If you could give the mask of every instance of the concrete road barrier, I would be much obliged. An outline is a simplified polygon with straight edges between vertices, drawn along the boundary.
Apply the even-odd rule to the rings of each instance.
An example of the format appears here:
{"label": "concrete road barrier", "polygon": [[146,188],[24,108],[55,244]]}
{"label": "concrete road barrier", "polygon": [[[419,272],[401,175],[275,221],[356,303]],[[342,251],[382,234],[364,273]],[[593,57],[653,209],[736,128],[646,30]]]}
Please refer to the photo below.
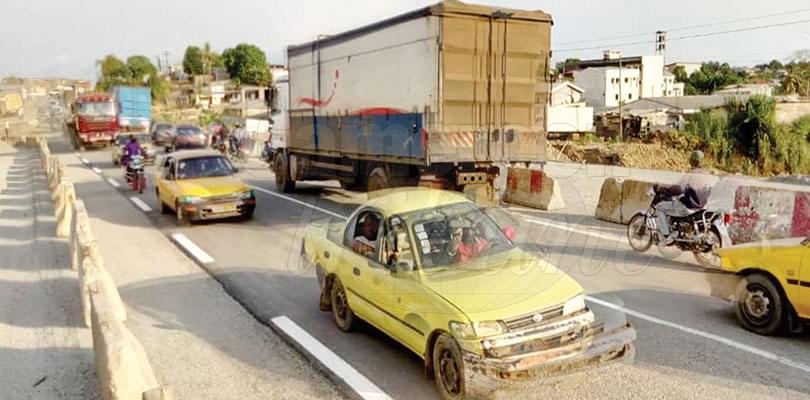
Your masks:
{"label": "concrete road barrier", "polygon": [[632,180],[625,180],[622,185],[621,221],[624,224],[628,224],[630,220],[636,213],[645,211],[649,207],[654,197],[649,194],[655,183],[651,182]]}
{"label": "concrete road barrier", "polygon": [[55,209],[56,225],[56,235],[60,238],[69,238],[71,222],[73,218],[73,204],[76,200],[76,197],[74,185],[70,182],[64,181],[58,190],[59,194],[57,200]]}
{"label": "concrete road barrier", "polygon": [[735,192],[734,205],[734,217],[729,229],[729,233],[734,243],[743,243],[768,239],[781,239],[800,236],[805,236],[808,232],[807,205],[807,199],[810,193],[806,193],[749,186],[739,186]]}
{"label": "concrete road barrier", "polygon": [[614,178],[608,178],[603,181],[598,202],[595,211],[595,218],[616,223],[622,223],[622,216],[621,212],[622,202],[622,181]]}
{"label": "concrete road barrier", "polygon": [[509,167],[507,175],[507,186],[504,196],[504,201],[511,203],[544,210],[555,210],[562,209],[566,207],[559,184],[554,179],[541,170]]}

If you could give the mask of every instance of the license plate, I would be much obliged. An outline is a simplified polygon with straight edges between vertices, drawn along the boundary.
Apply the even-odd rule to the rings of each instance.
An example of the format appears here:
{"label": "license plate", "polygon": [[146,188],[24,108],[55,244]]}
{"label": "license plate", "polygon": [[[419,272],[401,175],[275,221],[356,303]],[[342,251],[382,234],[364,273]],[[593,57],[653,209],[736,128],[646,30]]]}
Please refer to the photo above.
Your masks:
{"label": "license plate", "polygon": [[212,212],[217,213],[232,212],[236,210],[236,205],[234,204],[223,204],[221,205],[212,205],[211,208]]}

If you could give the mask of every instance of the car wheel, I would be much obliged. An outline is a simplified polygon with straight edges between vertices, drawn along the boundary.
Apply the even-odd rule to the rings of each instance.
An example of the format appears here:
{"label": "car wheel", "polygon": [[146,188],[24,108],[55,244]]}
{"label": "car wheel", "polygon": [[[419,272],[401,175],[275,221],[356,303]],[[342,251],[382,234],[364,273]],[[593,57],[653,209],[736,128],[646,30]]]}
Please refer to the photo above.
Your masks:
{"label": "car wheel", "polygon": [[250,210],[245,212],[242,216],[242,219],[246,221],[252,220],[254,215],[255,209],[250,209]]}
{"label": "car wheel", "polygon": [[633,216],[628,224],[627,235],[630,246],[637,252],[645,252],[650,249],[653,243],[653,236],[651,231],[646,225],[646,217],[640,213]]}
{"label": "car wheel", "polygon": [[786,319],[786,304],[782,293],[769,277],[762,274],[752,274],[743,278],[738,285],[735,298],[737,302],[736,313],[741,325],[747,330],[762,335],[773,335],[777,333],[784,327]]}
{"label": "car wheel", "polygon": [[160,198],[159,191],[156,187],[155,192],[155,194],[158,201],[160,205],[160,208],[161,214],[169,214],[172,212],[171,208],[167,205]]}
{"label": "car wheel", "polygon": [[291,179],[287,156],[283,153],[279,153],[276,157],[274,164],[274,169],[276,185],[277,189],[285,193],[290,193],[294,191],[295,187],[295,181]]}
{"label": "car wheel", "polygon": [[175,211],[178,224],[182,226],[189,226],[191,223],[189,217],[183,214],[182,209],[182,207],[180,207],[179,203],[175,203]]}
{"label": "car wheel", "polygon": [[367,191],[370,192],[386,189],[391,187],[390,180],[384,168],[382,167],[375,167],[369,174],[367,187]]}
{"label": "car wheel", "polygon": [[332,284],[331,293],[331,297],[332,313],[336,324],[339,329],[344,332],[348,332],[352,330],[354,321],[354,314],[350,307],[345,289],[339,279],[335,278]]}
{"label": "car wheel", "polygon": [[446,334],[441,334],[437,339],[433,347],[432,360],[436,387],[441,397],[446,400],[457,400],[464,399],[466,395],[466,385],[464,373],[462,353],[458,343],[450,336]]}

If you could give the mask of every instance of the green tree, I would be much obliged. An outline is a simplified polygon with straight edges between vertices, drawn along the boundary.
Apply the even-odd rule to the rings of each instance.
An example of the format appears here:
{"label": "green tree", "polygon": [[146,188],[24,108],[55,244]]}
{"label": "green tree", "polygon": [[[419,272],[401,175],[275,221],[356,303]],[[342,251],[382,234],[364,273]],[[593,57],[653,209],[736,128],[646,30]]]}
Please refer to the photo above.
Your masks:
{"label": "green tree", "polygon": [[685,87],[684,94],[689,95],[694,95],[698,94],[697,90],[695,89],[686,73],[685,67],[681,65],[672,70],[675,77],[676,82],[683,83]]}
{"label": "green tree", "polygon": [[136,55],[128,58],[126,64],[130,72],[131,82],[137,84],[143,84],[149,81],[150,78],[157,75],[157,70],[148,57],[141,55]]}
{"label": "green tree", "polygon": [[810,95],[810,62],[792,62],[786,66],[786,72],[781,82],[781,93],[789,95],[795,95],[806,96]]}
{"label": "green tree", "polygon": [[232,79],[240,83],[262,85],[268,84],[271,81],[265,54],[261,49],[254,45],[242,43],[233,48],[226,49],[222,55],[224,65]]}
{"label": "green tree", "polygon": [[95,62],[100,69],[100,78],[96,85],[96,89],[102,91],[107,91],[111,86],[128,84],[132,78],[131,72],[128,66],[122,60],[111,54],[110,54]]}
{"label": "green tree", "polygon": [[565,71],[569,70],[573,67],[581,62],[581,60],[577,58],[568,58],[564,60],[564,61],[556,63],[555,68],[556,69],[558,73],[563,73]]}
{"label": "green tree", "polygon": [[203,58],[202,51],[199,47],[195,46],[188,46],[185,52],[183,60],[183,67],[185,72],[192,75],[198,75],[204,73],[204,63]]}
{"label": "green tree", "polygon": [[689,76],[689,82],[692,86],[697,94],[710,94],[717,90],[729,85],[741,83],[744,79],[743,74],[734,70],[728,63],[708,62],[702,64],[701,68]]}

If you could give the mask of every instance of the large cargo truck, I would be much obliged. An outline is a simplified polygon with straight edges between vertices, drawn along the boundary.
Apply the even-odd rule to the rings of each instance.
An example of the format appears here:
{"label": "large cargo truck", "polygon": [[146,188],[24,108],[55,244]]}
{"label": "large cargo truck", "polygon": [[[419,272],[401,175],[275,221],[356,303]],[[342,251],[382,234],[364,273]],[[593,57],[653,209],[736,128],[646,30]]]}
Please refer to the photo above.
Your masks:
{"label": "large cargo truck", "polygon": [[86,93],[78,96],[71,105],[70,119],[67,125],[69,135],[76,149],[83,149],[90,146],[107,146],[113,143],[114,137],[119,128],[114,96],[107,93]]}
{"label": "large cargo truck", "polygon": [[152,117],[151,109],[152,103],[150,88],[142,87],[115,86],[112,90],[116,103],[119,128],[122,131],[148,132],[149,130]]}
{"label": "large cargo truck", "polygon": [[403,185],[417,185],[477,192],[483,187],[491,189],[500,164],[537,162],[545,160],[545,107],[550,87],[549,76],[551,16],[540,11],[524,11],[466,4],[456,1],[446,1],[346,32],[288,48],[289,85],[288,136],[285,147],[276,149],[272,165],[279,189],[286,192],[294,191],[296,181],[338,179],[344,187],[374,190]]}
{"label": "large cargo truck", "polygon": [[23,99],[19,91],[5,91],[0,93],[0,117],[10,117],[8,116],[22,117],[24,113],[24,104]]}

